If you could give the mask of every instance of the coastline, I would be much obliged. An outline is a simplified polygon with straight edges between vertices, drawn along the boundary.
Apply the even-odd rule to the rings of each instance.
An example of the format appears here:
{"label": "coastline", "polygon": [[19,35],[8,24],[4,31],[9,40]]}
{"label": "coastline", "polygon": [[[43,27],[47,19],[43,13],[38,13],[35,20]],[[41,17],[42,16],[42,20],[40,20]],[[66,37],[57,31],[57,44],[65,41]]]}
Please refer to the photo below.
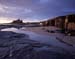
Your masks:
{"label": "coastline", "polygon": [[[47,59],[49,58],[50,59],[50,58],[53,58],[54,59],[54,58],[57,58],[57,59],[60,58],[63,59],[63,58],[68,58],[69,59],[73,58],[73,55],[70,54],[70,53],[62,48],[60,48],[60,47],[50,46],[50,45],[46,45],[34,40],[30,40],[29,36],[27,34],[26,35],[24,34],[15,33],[10,31],[4,31],[2,32],[2,31],[0,31],[0,36],[3,36],[3,37],[0,37],[0,40],[1,40],[0,51],[1,52],[0,55],[1,57],[0,58],[10,59],[10,58],[17,59],[21,58],[23,59],[25,58],[28,59],[28,58],[37,59],[41,57],[43,59],[44,58],[45,59],[45,57],[47,57]],[[40,29],[39,28],[37,29],[37,27],[35,29],[37,29],[37,30],[34,30],[34,29],[30,28],[29,29],[27,28],[27,29],[20,29],[20,30],[29,31],[33,30],[32,32],[35,32],[39,34],[41,33],[41,35],[44,35],[45,34],[46,35],[45,33],[44,34],[41,32],[42,31],[42,28],[40,28]],[[54,35],[54,33],[52,33],[53,34],[49,33],[48,35],[51,34],[51,35]],[[5,52],[3,53],[3,51]],[[54,57],[55,55],[56,57]],[[39,29],[39,31],[38,30]],[[40,30],[41,29],[41,31]],[[61,55],[59,56],[59,55]],[[27,30],[28,29],[28,30]],[[39,33],[38,33],[39,32]],[[2,41],[3,40],[3,41]],[[32,57],[33,56],[33,57]]]}

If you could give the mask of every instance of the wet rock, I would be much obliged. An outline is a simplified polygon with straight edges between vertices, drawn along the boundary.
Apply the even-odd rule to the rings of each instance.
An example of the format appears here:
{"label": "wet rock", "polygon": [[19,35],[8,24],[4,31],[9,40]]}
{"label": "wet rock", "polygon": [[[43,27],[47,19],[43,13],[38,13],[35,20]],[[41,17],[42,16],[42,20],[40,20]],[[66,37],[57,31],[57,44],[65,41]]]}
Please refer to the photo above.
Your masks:
{"label": "wet rock", "polygon": [[1,37],[0,38],[0,59],[70,59],[74,57],[71,55],[66,51],[61,48],[55,47],[50,46],[49,48],[49,46],[39,42],[32,40],[30,40],[28,35],[24,34],[26,35],[17,33],[7,31],[4,31],[0,32]]}
{"label": "wet rock", "polygon": [[65,51],[59,48],[51,47],[49,48],[46,46],[43,47],[39,48],[34,48],[34,49],[33,53],[34,51],[32,59],[72,59],[74,57]]}
{"label": "wet rock", "polygon": [[52,30],[48,30],[47,28],[46,32],[53,33],[54,33],[56,32]]}
{"label": "wet rock", "polygon": [[4,58],[11,53],[9,53],[10,51],[15,52],[13,51],[18,50],[23,49],[21,48],[28,46],[26,44],[24,45],[19,44],[15,43],[19,41],[17,40],[20,40],[22,42],[30,38],[29,37],[28,35],[20,34],[8,31],[0,31],[0,59],[3,58]]}

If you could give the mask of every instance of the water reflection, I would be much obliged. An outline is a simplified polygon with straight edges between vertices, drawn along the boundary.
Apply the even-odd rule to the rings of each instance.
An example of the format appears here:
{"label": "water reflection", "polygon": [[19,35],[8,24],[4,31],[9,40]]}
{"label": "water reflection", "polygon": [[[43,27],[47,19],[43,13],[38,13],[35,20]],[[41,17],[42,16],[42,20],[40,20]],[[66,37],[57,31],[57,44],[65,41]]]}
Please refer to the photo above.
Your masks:
{"label": "water reflection", "polygon": [[50,36],[37,34],[33,32],[29,31],[21,30],[23,29],[27,29],[25,28],[20,29],[22,28],[19,29],[15,28],[7,28],[5,29],[0,30],[3,31],[12,31],[17,33],[21,33],[29,35],[30,39],[32,40],[39,41],[41,43],[49,44],[50,45],[60,47],[65,49],[69,51],[73,50],[75,53],[75,48],[72,47],[65,44],[61,42],[56,39],[56,36]]}
{"label": "water reflection", "polygon": [[0,29],[2,30],[0,31],[18,31],[18,29],[13,27],[11,28]]}

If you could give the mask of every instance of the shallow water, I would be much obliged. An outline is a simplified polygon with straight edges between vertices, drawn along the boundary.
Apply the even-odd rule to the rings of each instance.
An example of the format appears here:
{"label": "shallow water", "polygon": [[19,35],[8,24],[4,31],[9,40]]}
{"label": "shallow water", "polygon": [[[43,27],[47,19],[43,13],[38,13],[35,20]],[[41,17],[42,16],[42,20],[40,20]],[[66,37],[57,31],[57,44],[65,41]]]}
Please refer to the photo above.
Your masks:
{"label": "shallow water", "polygon": [[19,29],[13,28],[6,28],[1,30],[2,31],[12,31],[18,33],[28,34],[31,40],[39,41],[41,43],[49,44],[50,45],[60,47],[65,49],[69,51],[75,52],[75,48],[64,43],[63,43],[56,39],[56,36],[52,36],[44,35],[37,34],[33,32],[29,31],[28,31],[21,30],[26,28]]}

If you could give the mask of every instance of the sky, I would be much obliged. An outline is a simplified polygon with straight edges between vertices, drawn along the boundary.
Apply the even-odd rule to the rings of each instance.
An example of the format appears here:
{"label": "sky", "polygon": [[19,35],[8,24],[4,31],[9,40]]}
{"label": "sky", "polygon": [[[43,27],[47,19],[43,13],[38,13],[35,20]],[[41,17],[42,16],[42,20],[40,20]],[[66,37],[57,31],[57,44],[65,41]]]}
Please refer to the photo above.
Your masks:
{"label": "sky", "polygon": [[30,22],[43,21],[48,19],[51,18],[58,16],[70,14],[74,13],[75,15],[75,0],[0,0],[0,23],[4,23],[13,22],[11,21],[15,20],[19,18],[23,20],[25,22]]}

